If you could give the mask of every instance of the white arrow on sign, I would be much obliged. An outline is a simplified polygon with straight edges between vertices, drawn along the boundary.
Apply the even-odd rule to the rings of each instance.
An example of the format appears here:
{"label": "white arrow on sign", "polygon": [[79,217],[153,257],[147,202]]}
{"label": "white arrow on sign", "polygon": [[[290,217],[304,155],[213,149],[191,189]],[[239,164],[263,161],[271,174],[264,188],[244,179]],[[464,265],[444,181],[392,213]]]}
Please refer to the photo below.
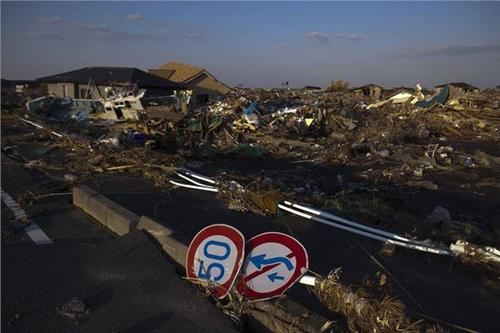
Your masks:
{"label": "white arrow on sign", "polygon": [[242,277],[237,289],[243,295],[251,299],[264,299],[274,297],[280,295],[295,283],[308,268],[308,262],[307,253],[304,247],[295,239],[285,234],[274,232],[269,232],[258,235],[248,241],[246,248],[247,256],[242,269]]}

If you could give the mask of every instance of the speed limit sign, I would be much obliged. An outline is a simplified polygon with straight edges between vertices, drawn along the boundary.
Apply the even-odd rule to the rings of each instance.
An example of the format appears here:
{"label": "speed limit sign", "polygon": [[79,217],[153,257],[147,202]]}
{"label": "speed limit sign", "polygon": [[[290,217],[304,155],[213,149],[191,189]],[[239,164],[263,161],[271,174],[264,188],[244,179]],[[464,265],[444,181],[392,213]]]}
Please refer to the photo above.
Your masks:
{"label": "speed limit sign", "polygon": [[216,224],[206,227],[196,234],[189,246],[186,261],[186,274],[189,279],[194,280],[204,280],[209,281],[215,285],[214,296],[219,299],[225,297],[233,285],[240,270],[244,256],[244,246],[245,242],[244,237],[238,230],[228,225],[220,224]]}

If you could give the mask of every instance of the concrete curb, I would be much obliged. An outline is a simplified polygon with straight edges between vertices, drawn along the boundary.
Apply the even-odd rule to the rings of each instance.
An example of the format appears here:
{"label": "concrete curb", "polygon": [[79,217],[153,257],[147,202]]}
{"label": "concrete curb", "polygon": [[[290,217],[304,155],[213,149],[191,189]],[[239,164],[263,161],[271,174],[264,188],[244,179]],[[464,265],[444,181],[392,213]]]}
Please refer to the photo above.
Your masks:
{"label": "concrete curb", "polygon": [[253,303],[254,307],[250,312],[250,318],[249,322],[250,328],[256,331],[262,331],[261,327],[270,332],[305,332],[309,333],[328,332],[332,331],[333,322],[323,317],[316,313],[309,310],[300,304],[290,299],[285,297],[274,300],[261,301]]}
{"label": "concrete curb", "polygon": [[127,234],[131,231],[135,230],[136,226],[139,221],[139,216],[110,200],[86,186],[78,186],[73,188],[73,204],[79,207],[106,227],[120,236]]}
{"label": "concrete curb", "polygon": [[[79,207],[109,229],[119,235],[123,235],[135,230],[141,230],[156,239],[166,254],[170,258],[179,266],[185,268],[185,263],[189,240],[174,228],[158,222],[146,216],[138,216],[86,186],[75,186],[73,190],[73,204]],[[250,311],[249,326],[257,331],[282,332],[326,332],[331,330],[331,321],[307,309],[298,303],[284,297],[279,299],[257,302],[253,302],[254,309]]]}
{"label": "concrete curb", "polygon": [[145,231],[156,239],[167,255],[179,265],[185,269],[185,265],[187,254],[189,240],[173,228],[169,226],[162,225],[155,221],[145,216],[141,216],[137,225],[136,229]]}

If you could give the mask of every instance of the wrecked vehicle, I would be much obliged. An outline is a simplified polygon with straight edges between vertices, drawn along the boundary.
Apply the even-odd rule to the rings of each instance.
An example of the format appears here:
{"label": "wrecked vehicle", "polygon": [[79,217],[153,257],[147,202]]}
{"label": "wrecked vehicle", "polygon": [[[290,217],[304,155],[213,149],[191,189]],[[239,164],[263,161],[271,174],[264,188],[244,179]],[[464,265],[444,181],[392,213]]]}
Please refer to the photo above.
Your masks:
{"label": "wrecked vehicle", "polygon": [[[118,120],[122,119],[131,120],[138,120],[147,118],[152,119],[166,119],[176,122],[182,118],[187,112],[188,108],[190,93],[187,100],[180,98],[176,94],[167,96],[147,97],[145,89],[138,89],[137,86],[131,86],[118,91],[110,87],[106,88],[104,102],[105,110],[104,114],[99,115],[99,119],[107,119]],[[179,92],[179,96],[186,94]]]}
{"label": "wrecked vehicle", "polygon": [[62,121],[75,120],[79,122],[86,122],[91,114],[98,114],[104,112],[104,106],[100,100],[63,98],[50,95],[48,96],[40,97],[26,102],[26,110],[30,113],[42,115],[50,119]]}
{"label": "wrecked vehicle", "polygon": [[46,96],[41,97],[31,100],[26,103],[26,110],[30,113],[34,113],[58,120],[63,121],[71,119],[77,119],[81,120],[90,118],[100,120],[131,120],[136,121],[140,120],[144,121],[153,120],[167,120],[176,123],[186,115],[188,111],[190,97],[192,92],[188,91],[179,92],[174,95],[163,96],[147,97],[145,89],[137,89],[137,86],[129,86],[118,91],[111,87],[105,88],[105,97],[97,99],[74,99],[66,97]]}

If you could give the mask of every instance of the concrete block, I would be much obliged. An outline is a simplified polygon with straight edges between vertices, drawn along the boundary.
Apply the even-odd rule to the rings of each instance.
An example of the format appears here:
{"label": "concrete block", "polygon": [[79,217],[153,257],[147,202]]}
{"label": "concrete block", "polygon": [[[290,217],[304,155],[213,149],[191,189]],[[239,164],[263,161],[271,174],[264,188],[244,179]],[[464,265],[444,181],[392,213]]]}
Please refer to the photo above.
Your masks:
{"label": "concrete block", "polygon": [[186,262],[188,247],[183,241],[175,238],[171,236],[168,236],[163,238],[159,241],[163,249],[176,263],[185,268],[186,266]]}
{"label": "concrete block", "polygon": [[136,226],[139,221],[139,216],[126,209],[122,206],[115,203],[109,200],[110,202],[107,207],[106,224],[107,228],[119,235],[123,235],[127,234],[132,231],[135,230]]}
{"label": "concrete block", "polygon": [[88,204],[89,198],[98,194],[97,192],[90,188],[86,186],[76,186],[72,188],[73,203],[75,206],[79,207],[85,211]]}
{"label": "concrete block", "polygon": [[177,232],[172,228],[165,225],[163,225],[154,220],[150,218],[145,216],[141,216],[138,223],[136,228],[139,230],[144,230],[156,237],[161,237],[173,235],[173,234]]}
{"label": "concrete block", "polygon": [[102,224],[107,227],[107,220],[108,208],[110,204],[110,200],[98,194],[90,197],[86,206],[83,210],[95,219]]}
{"label": "concrete block", "polygon": [[84,210],[84,211],[110,230],[119,235],[127,234],[131,231],[134,230],[139,220],[139,216],[131,212],[123,207],[101,195],[87,186],[78,186],[73,188],[73,203]]}
{"label": "concrete block", "polygon": [[178,264],[183,267],[185,267],[189,240],[184,237],[172,227],[167,225],[161,224],[154,220],[145,216],[141,216],[137,225],[137,229],[147,232],[157,240],[167,255]]}

